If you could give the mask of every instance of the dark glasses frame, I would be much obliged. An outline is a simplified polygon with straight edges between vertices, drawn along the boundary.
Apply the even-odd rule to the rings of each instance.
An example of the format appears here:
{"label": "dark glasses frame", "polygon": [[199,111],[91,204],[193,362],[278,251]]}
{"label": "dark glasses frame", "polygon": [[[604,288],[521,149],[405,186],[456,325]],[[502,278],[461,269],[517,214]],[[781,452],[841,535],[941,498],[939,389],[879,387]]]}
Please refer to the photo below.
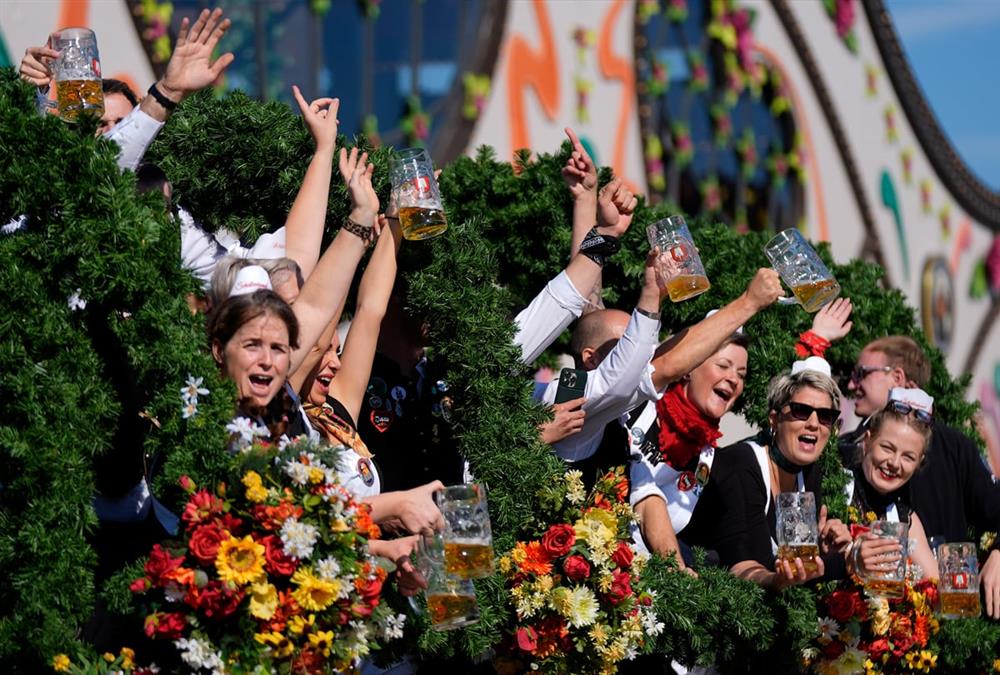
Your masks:
{"label": "dark glasses frame", "polygon": [[850,381],[857,383],[861,382],[874,372],[883,372],[887,373],[892,371],[895,367],[889,366],[876,367],[874,366],[864,366],[859,364],[854,367],[850,375]]}
{"label": "dark glasses frame", "polygon": [[787,415],[793,419],[799,421],[807,421],[815,413],[820,424],[831,429],[839,420],[841,414],[839,409],[831,408],[816,408],[807,404],[796,402],[790,402],[786,404],[788,410]]}
{"label": "dark glasses frame", "polygon": [[933,421],[933,414],[927,411],[913,406],[903,401],[895,400],[890,400],[887,404],[886,409],[904,415],[908,415],[912,413],[916,420],[927,425],[931,425]]}

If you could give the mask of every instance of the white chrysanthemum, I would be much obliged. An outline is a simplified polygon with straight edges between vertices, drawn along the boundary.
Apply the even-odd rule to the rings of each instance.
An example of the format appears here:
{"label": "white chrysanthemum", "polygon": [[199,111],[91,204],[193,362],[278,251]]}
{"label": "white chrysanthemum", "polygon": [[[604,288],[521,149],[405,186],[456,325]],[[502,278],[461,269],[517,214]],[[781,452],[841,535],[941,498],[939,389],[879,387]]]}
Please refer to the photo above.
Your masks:
{"label": "white chrysanthemum", "polygon": [[318,577],[324,580],[333,580],[339,577],[341,570],[338,561],[331,557],[327,557],[317,563],[316,568],[316,573]]}
{"label": "white chrysanthemum", "polygon": [[567,500],[572,504],[581,504],[586,498],[586,490],[582,478],[582,472],[578,470],[570,470],[565,473],[566,493]]}
{"label": "white chrysanthemum", "polygon": [[868,658],[867,653],[854,647],[847,647],[843,653],[834,661],[833,666],[836,672],[840,675],[851,675],[857,673],[865,672],[865,663]]}
{"label": "white chrysanthemum", "polygon": [[76,291],[67,298],[67,302],[68,308],[72,311],[77,311],[85,309],[87,305],[86,301],[80,297],[81,289],[76,289]]}
{"label": "white chrysanthemum", "polygon": [[310,524],[301,522],[294,518],[289,518],[283,524],[280,532],[280,536],[284,550],[287,554],[300,560],[308,559],[312,554],[316,542],[319,536],[318,528]]}
{"label": "white chrysanthemum", "polygon": [[665,623],[659,620],[650,606],[641,612],[641,619],[644,632],[652,638],[661,634],[665,628]]}
{"label": "white chrysanthemum", "polygon": [[306,485],[309,481],[309,467],[297,461],[290,461],[286,463],[284,470],[286,474],[290,477],[293,482],[299,485]]}
{"label": "white chrysanthemum", "polygon": [[182,660],[194,669],[211,669],[215,672],[223,672],[224,664],[220,654],[216,652],[208,641],[195,638],[181,639],[174,641],[175,645],[181,653]]}
{"label": "white chrysanthemum", "polygon": [[199,395],[207,395],[210,393],[208,389],[201,386],[203,382],[203,377],[196,378],[189,374],[184,387],[182,387],[180,391],[182,398],[185,402],[197,402]]}
{"label": "white chrysanthemum", "polygon": [[182,408],[182,418],[187,419],[191,418],[197,415],[198,411],[197,400],[190,400],[184,401],[184,404]]}
{"label": "white chrysanthemum", "polygon": [[384,641],[389,641],[399,639],[403,637],[404,633],[403,629],[405,625],[406,616],[402,614],[395,615],[387,614],[382,625],[382,636]]}
{"label": "white chrysanthemum", "polygon": [[232,434],[237,434],[243,443],[250,444],[258,437],[265,437],[270,436],[267,428],[246,417],[238,416],[226,426],[226,430]]}
{"label": "white chrysanthemum", "polygon": [[589,588],[582,586],[576,586],[570,592],[566,602],[566,619],[570,626],[577,627],[585,627],[593,623],[596,619],[599,606],[597,599]]}
{"label": "white chrysanthemum", "polygon": [[818,625],[819,635],[818,639],[821,644],[826,645],[839,636],[840,632],[840,625],[834,620],[828,617],[823,617],[818,619]]}

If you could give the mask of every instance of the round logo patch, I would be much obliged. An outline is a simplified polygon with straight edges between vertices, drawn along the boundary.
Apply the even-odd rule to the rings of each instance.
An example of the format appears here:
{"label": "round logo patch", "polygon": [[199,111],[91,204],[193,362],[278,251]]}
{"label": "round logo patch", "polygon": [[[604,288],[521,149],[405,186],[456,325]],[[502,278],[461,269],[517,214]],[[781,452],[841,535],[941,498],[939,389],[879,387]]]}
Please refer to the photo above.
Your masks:
{"label": "round logo patch", "polygon": [[357,471],[363,482],[367,487],[371,487],[374,483],[375,477],[373,468],[369,459],[365,458],[359,458],[357,462]]}
{"label": "round logo patch", "polygon": [[401,401],[405,399],[407,395],[407,391],[404,387],[397,385],[392,388],[391,393],[391,398],[396,401]]}
{"label": "round logo patch", "polygon": [[676,483],[679,490],[683,492],[687,492],[693,489],[698,484],[694,472],[690,471],[685,471],[678,476]]}

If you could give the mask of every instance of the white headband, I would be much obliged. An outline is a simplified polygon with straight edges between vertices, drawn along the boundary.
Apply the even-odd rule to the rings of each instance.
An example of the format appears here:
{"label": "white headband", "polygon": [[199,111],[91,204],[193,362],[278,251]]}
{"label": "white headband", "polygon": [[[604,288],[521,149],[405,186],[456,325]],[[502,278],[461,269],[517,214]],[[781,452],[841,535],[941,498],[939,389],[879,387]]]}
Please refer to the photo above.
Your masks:
{"label": "white headband", "polygon": [[797,361],[793,363],[791,371],[792,376],[796,375],[804,371],[812,371],[821,373],[827,377],[832,379],[832,372],[830,364],[823,358],[816,356],[811,356],[806,359],[801,361]]}
{"label": "white headband", "polygon": [[889,401],[896,401],[904,403],[915,409],[922,410],[929,414],[933,414],[933,404],[934,398],[921,389],[917,388],[911,388],[895,387],[890,390]]}
{"label": "white headband", "polygon": [[243,268],[238,272],[234,283],[229,295],[231,297],[250,293],[260,290],[273,290],[268,273],[264,268],[256,265],[252,265]]}

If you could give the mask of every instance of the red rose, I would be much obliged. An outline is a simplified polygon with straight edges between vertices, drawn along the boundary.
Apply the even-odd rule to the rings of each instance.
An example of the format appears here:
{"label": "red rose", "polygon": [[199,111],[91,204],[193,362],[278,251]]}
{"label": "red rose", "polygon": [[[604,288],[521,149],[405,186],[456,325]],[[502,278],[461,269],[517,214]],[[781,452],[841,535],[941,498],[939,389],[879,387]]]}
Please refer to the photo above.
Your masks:
{"label": "red rose", "polygon": [[151,583],[149,579],[145,577],[141,577],[132,582],[129,587],[130,591],[137,594],[143,593],[151,587]]}
{"label": "red rose", "polygon": [[531,653],[534,652],[537,647],[537,633],[534,628],[530,627],[517,628],[516,635],[518,646],[521,650]]}
{"label": "red rose", "polygon": [[265,558],[267,571],[272,574],[284,576],[289,576],[293,574],[297,566],[296,560],[289,556],[284,552],[281,540],[275,535],[269,535],[262,538],[259,543],[265,545]]}
{"label": "red rose", "polygon": [[849,591],[841,590],[836,590],[826,600],[829,616],[836,621],[840,623],[845,623],[854,615],[855,609],[855,604],[854,599]]}
{"label": "red rose", "polygon": [[158,612],[146,617],[144,629],[147,636],[152,639],[168,639],[172,640],[180,638],[187,624],[186,615],[179,613],[166,613]]}
{"label": "red rose", "polygon": [[568,557],[563,564],[563,569],[569,579],[575,582],[579,582],[586,579],[590,576],[591,568],[585,558],[579,555],[574,555]]}
{"label": "red rose", "polygon": [[145,565],[144,569],[152,584],[159,586],[163,586],[163,581],[162,577],[166,574],[175,570],[183,564],[184,560],[183,556],[174,558],[165,550],[159,544],[155,544]]}
{"label": "red rose", "polygon": [[608,600],[614,605],[617,605],[632,595],[632,589],[630,583],[631,579],[629,573],[624,571],[618,571],[613,574],[613,581],[607,596]]}
{"label": "red rose", "polygon": [[362,598],[374,607],[378,605],[379,600],[383,584],[382,580],[376,578],[363,582],[358,590]]}
{"label": "red rose", "polygon": [[889,651],[890,646],[888,640],[884,638],[876,639],[870,644],[866,650],[873,661],[880,659],[883,654]]}
{"label": "red rose", "polygon": [[635,556],[630,546],[625,542],[623,541],[619,542],[618,546],[611,558],[614,563],[619,567],[623,569],[629,569]]}
{"label": "red rose", "polygon": [[192,534],[188,543],[188,548],[192,556],[203,565],[208,566],[214,564],[221,543],[227,538],[227,534],[214,523],[197,527]]}
{"label": "red rose", "polygon": [[573,527],[567,524],[559,524],[551,526],[542,538],[542,548],[550,558],[556,558],[568,554],[575,542],[575,533]]}
{"label": "red rose", "polygon": [[245,596],[245,592],[241,590],[232,591],[227,589],[221,581],[213,580],[202,589],[192,588],[183,599],[187,604],[202,613],[206,617],[218,620],[224,619],[234,613]]}
{"label": "red rose", "polygon": [[829,660],[831,661],[836,659],[844,652],[846,648],[844,644],[838,640],[833,640],[821,649],[822,654],[825,660]]}

